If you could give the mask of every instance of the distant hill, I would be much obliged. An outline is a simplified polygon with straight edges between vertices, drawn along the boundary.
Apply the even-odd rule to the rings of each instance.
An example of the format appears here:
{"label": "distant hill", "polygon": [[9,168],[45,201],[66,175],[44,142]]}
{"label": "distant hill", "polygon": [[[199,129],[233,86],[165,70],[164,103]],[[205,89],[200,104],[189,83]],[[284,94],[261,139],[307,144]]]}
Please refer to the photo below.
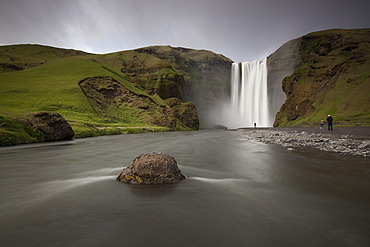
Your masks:
{"label": "distant hill", "polygon": [[287,97],[276,117],[274,126],[317,125],[321,119],[325,119],[329,113],[334,117],[335,123],[345,126],[363,125],[370,126],[370,29],[362,29],[346,30],[335,29],[312,33],[288,42],[268,58],[269,70],[270,77],[282,79],[282,87]]}
{"label": "distant hill", "polygon": [[[10,46],[0,46],[0,134],[4,145],[38,141],[32,136],[38,136],[24,126],[31,113],[46,111],[56,112],[62,115],[72,127],[77,137],[93,136],[105,134],[128,133],[147,131],[180,130],[199,129],[198,113],[202,118],[202,112],[206,112],[207,105],[228,95],[228,89],[229,71],[231,60],[209,51],[163,46],[150,47],[101,55],[91,54],[79,51],[36,45],[12,45]],[[197,108],[190,101],[197,103]]]}

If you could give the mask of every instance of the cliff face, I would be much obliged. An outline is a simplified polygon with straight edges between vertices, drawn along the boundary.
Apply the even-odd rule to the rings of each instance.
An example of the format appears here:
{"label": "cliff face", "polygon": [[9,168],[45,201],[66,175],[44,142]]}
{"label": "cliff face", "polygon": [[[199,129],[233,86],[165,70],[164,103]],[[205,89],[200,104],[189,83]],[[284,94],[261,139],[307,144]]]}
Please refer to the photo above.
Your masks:
{"label": "cliff face", "polygon": [[275,52],[267,58],[267,67],[268,71],[267,75],[268,87],[268,92],[269,106],[270,116],[275,118],[281,107],[284,103],[286,101],[287,97],[283,90],[282,86],[282,82],[284,78],[291,75],[294,71],[299,61],[299,51],[300,39],[295,39],[286,43],[282,46]]}
{"label": "cliff face", "polygon": [[[359,29],[357,30],[329,30],[309,34],[286,44],[285,55],[280,54],[284,47],[269,57],[272,72],[270,78],[277,80],[282,80],[282,87],[287,99],[276,116],[274,126],[312,125],[317,123],[331,114],[337,123],[345,125],[370,125],[370,29]],[[288,68],[287,70],[281,68]]]}
{"label": "cliff face", "polygon": [[99,62],[103,63],[115,56],[114,66],[127,76],[127,78],[135,85],[151,95],[157,94],[164,99],[175,97],[183,101],[190,101],[195,103],[200,118],[206,122],[208,109],[221,100],[227,99],[230,94],[230,69],[232,61],[224,56],[208,51],[166,46],[152,46],[129,51],[112,54],[100,58]]}

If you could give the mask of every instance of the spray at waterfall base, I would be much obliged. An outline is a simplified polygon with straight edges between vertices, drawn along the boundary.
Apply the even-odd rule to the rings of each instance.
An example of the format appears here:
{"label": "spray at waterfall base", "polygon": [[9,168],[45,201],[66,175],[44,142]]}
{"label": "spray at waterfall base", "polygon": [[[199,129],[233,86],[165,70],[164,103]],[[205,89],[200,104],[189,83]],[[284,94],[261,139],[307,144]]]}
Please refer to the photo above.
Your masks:
{"label": "spray at waterfall base", "polygon": [[[273,98],[275,94],[284,94],[281,87],[273,87],[268,83],[267,76],[268,71],[267,66],[267,58],[250,62],[233,63],[231,67],[231,93],[229,102],[223,102],[216,106],[214,108],[210,115],[210,118],[212,122],[225,126],[232,129],[236,128],[251,127],[272,127],[277,113],[276,107],[271,107],[274,101]],[[278,90],[279,92],[274,92]]]}

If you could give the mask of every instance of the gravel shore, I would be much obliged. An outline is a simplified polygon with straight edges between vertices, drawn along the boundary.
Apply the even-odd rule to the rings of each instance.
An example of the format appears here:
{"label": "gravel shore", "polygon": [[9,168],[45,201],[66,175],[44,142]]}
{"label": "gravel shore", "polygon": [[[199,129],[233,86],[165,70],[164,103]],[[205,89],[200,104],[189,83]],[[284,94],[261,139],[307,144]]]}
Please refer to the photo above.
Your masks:
{"label": "gravel shore", "polygon": [[258,141],[257,142],[278,144],[284,146],[293,151],[296,148],[311,148],[323,151],[335,152],[346,155],[361,156],[361,157],[370,158],[370,127],[336,127],[333,132],[326,129],[320,130],[319,128],[303,127],[291,127],[289,128],[258,128],[238,129],[237,132],[240,137],[244,139]]}

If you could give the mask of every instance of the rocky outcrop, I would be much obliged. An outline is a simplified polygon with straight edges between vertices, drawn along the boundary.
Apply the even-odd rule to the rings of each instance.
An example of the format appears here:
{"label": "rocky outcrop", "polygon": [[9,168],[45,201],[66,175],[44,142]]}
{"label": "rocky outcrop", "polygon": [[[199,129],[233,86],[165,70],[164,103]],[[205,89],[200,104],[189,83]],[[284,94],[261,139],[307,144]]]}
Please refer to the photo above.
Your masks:
{"label": "rocky outcrop", "polygon": [[199,123],[197,111],[193,103],[189,102],[182,102],[176,98],[167,101],[172,105],[164,104],[161,105],[146,95],[136,93],[130,90],[113,78],[111,77],[90,77],[79,82],[79,85],[97,114],[111,122],[127,122],[134,118],[139,119],[147,124],[167,127],[171,130],[184,129],[199,129]]}
{"label": "rocky outcrop", "polygon": [[195,103],[189,102],[183,103],[177,98],[170,98],[165,101],[171,108],[172,113],[176,119],[178,119],[181,124],[185,127],[195,129],[199,129],[199,121],[197,113],[197,110],[194,104]]}
{"label": "rocky outcrop", "polygon": [[44,141],[43,133],[32,127],[27,120],[19,120],[9,119],[0,115],[0,146],[6,146],[18,144],[34,143],[37,142]]}
{"label": "rocky outcrop", "polygon": [[117,180],[125,183],[136,184],[171,184],[176,183],[186,178],[185,177],[178,168],[176,160],[171,156],[167,154],[155,153],[146,153],[140,155],[134,159],[128,167],[124,168],[117,178]]}
{"label": "rocky outcrop", "polygon": [[284,103],[286,101],[287,97],[282,88],[282,83],[284,79],[292,74],[296,68],[299,62],[299,51],[300,39],[296,39],[290,41],[286,43],[282,46],[276,51],[267,58],[267,64],[268,74],[267,72],[268,89],[269,109],[271,116],[275,117]]}
{"label": "rocky outcrop", "polygon": [[[114,62],[115,69],[121,72],[120,75],[105,65],[107,60],[103,57],[97,57],[94,61],[110,72],[130,82],[133,87],[153,97],[159,97],[164,100],[175,98],[179,100],[179,103],[171,109],[163,108],[164,114],[168,116],[168,113],[172,112],[175,122],[167,122],[163,125],[162,123],[164,119],[163,114],[156,110],[149,111],[156,114],[148,115],[144,117],[145,123],[156,123],[159,125],[169,127],[173,129],[198,129],[200,120],[207,124],[210,109],[222,101],[228,100],[230,96],[230,70],[232,61],[224,56],[205,50],[197,50],[167,46],[152,46],[134,50],[121,52],[115,54],[116,58]],[[100,103],[94,103],[97,94],[93,97],[89,96],[86,86],[91,87],[94,83],[84,86],[87,81],[81,81],[80,85],[90,102],[99,114],[105,117],[107,116],[106,106],[101,105],[102,100],[98,100]],[[144,99],[143,95],[139,95],[141,99],[135,96],[135,92],[131,90],[120,90],[121,86],[114,85],[115,89],[121,91],[114,94],[116,96],[122,93],[133,97],[138,102],[148,101],[149,98]],[[122,100],[114,100],[115,108],[122,106]],[[99,94],[108,91],[99,86]],[[177,126],[178,121],[184,128]],[[147,102],[142,105],[152,105]],[[126,105],[135,107],[132,103]],[[127,108],[125,112],[131,112]],[[102,99],[105,97],[98,97]]]}
{"label": "rocky outcrop", "polygon": [[228,129],[228,127],[223,125],[217,124],[213,126],[212,125],[212,129],[229,130]]}
{"label": "rocky outcrop", "polygon": [[230,70],[232,61],[224,56],[205,50],[196,50],[177,47],[163,46],[152,46],[122,53],[120,69],[134,85],[144,89],[150,94],[157,94],[164,99],[175,97],[179,99],[183,102],[190,101],[194,103],[198,111],[199,118],[207,122],[209,109],[221,101],[226,100],[230,97]]}
{"label": "rocky outcrop", "polygon": [[184,89],[185,93],[185,98],[195,103],[200,117],[203,121],[204,124],[209,125],[210,123],[209,118],[210,120],[209,112],[214,109],[214,107],[225,102],[229,102],[231,91],[230,87],[231,87],[230,81],[231,75],[231,67],[232,61],[224,56],[207,51],[199,51],[199,55],[202,59],[193,59],[189,61],[189,65],[187,67],[183,68],[189,76],[189,78],[186,82]]}
{"label": "rocky outcrop", "polygon": [[45,141],[49,141],[66,140],[74,138],[74,133],[71,127],[68,123],[60,114],[53,112],[40,112],[32,114],[30,120],[29,120],[32,127],[38,130],[43,133],[44,139]]}
{"label": "rocky outcrop", "polygon": [[[364,102],[370,102],[370,69],[370,29],[358,29],[356,30],[329,30],[309,34],[293,41],[293,45],[286,57],[281,57],[294,66],[294,70],[292,74],[284,78],[282,82],[282,86],[287,98],[277,115],[274,126],[312,125],[318,122],[329,114],[331,114],[337,122],[341,122],[347,125],[370,124],[369,114],[370,112],[370,105]],[[275,64],[283,64],[286,62],[276,59]]]}

